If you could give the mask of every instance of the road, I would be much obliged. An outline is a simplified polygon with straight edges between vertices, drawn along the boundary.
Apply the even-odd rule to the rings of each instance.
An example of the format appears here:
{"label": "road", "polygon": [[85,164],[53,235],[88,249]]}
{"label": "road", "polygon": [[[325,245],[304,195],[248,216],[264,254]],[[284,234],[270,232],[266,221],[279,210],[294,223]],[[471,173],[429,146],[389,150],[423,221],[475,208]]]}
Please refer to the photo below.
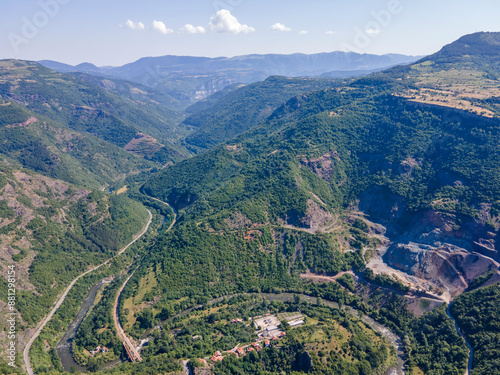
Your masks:
{"label": "road", "polygon": [[138,235],[127,245],[121,249],[118,253],[101,264],[97,266],[86,271],[78,276],[71,282],[48,315],[41,320],[38,324],[36,330],[34,334],[28,342],[25,347],[23,353],[23,357],[27,372],[30,375],[34,375],[34,372],[31,366],[29,358],[29,351],[33,343],[40,334],[46,325],[64,301],[66,297],[71,289],[76,283],[80,278],[96,270],[107,264],[116,257],[120,255],[125,251],[140,238],[147,232],[151,223],[152,219],[152,213],[148,210],[149,215],[149,219],[143,231]]}
{"label": "road", "polygon": [[[419,298],[424,298],[432,301],[448,303],[448,300],[436,294],[427,291],[423,292],[412,289],[409,293],[404,293],[388,287],[382,286],[378,284],[373,283],[367,280],[360,274],[356,275],[353,271],[345,271],[333,276],[321,275],[308,272],[300,275],[301,278],[320,281],[321,282],[336,282],[337,279],[344,274],[351,274],[354,280],[358,282],[361,281],[374,287],[385,290],[392,293],[400,295],[404,297],[412,299]],[[345,290],[346,288],[339,284],[341,288]]]}
{"label": "road", "polygon": [[120,323],[118,315],[118,305],[121,294],[124,288],[137,269],[137,267],[129,276],[118,291],[113,307],[113,318],[115,327],[117,331],[119,337],[124,347],[131,362],[142,361],[142,358],[135,347],[130,340],[126,335]]}
{"label": "road", "polygon": [[[132,362],[141,361],[143,360],[139,353],[137,349],[133,344],[126,334],[120,322],[118,314],[118,307],[121,295],[123,290],[132,276],[136,272],[134,271],[125,281],[118,292],[113,306],[113,318],[115,327],[118,333],[118,335],[126,351],[129,358]],[[171,230],[175,224],[177,218],[177,214],[174,208],[167,203],[155,198],[147,196],[150,198],[164,204],[168,206],[173,210],[174,216],[173,221],[167,229],[165,233]]]}

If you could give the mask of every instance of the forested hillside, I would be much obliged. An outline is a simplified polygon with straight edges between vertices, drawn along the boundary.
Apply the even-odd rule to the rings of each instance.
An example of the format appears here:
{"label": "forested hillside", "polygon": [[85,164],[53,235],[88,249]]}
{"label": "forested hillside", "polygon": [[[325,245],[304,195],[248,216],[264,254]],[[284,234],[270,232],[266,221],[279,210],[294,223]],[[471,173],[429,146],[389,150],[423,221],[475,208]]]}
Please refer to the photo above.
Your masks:
{"label": "forested hillside", "polygon": [[470,375],[491,375],[499,373],[500,369],[500,303],[500,284],[493,285],[459,296],[452,304],[450,310],[467,337],[474,349],[474,356],[473,369]]}
{"label": "forested hillside", "polygon": [[124,148],[141,134],[152,135],[158,139],[152,138],[153,155],[147,158],[165,163],[178,160],[189,154],[176,144],[182,135],[178,132],[176,124],[182,116],[164,105],[168,101],[158,94],[158,99],[164,101],[161,106],[153,92],[145,92],[132,85],[104,80],[96,82],[83,75],[69,75],[58,73],[32,62],[12,60],[2,60],[0,64],[0,100],[6,103],[12,102],[27,108],[35,119],[39,116],[52,122],[66,126],[74,132],[89,134],[118,147]]}
{"label": "forested hillside", "polygon": [[[382,236],[373,236],[375,228],[414,263],[404,263],[394,258],[384,258],[390,267],[439,288],[451,288],[451,297],[464,291],[476,276],[496,268],[498,264],[483,256],[499,259],[497,241],[500,218],[499,162],[500,122],[495,116],[438,104],[423,103],[405,95],[412,90],[423,90],[422,76],[430,81],[431,73],[420,68],[421,62],[413,66],[398,68],[357,80],[344,87],[326,89],[294,97],[277,109],[262,123],[236,138],[200,156],[184,161],[151,177],[144,186],[144,192],[169,202],[179,211],[179,225],[157,245],[150,264],[137,274],[136,283],[147,275],[145,269],[154,269],[158,284],[151,292],[162,296],[161,303],[187,295],[192,297],[253,290],[277,291],[297,287],[297,275],[304,272],[334,274],[347,269],[359,270],[365,266],[364,251],[376,248]],[[426,344],[419,335],[410,335],[408,344],[415,348],[414,363],[430,373],[439,373],[452,363],[447,372],[459,374],[465,364],[463,347],[454,351],[450,358],[426,365],[427,345],[440,349],[446,343],[439,338],[448,335],[455,337],[457,345],[463,345],[442,312],[434,320],[442,321],[440,335],[428,334],[435,344]],[[464,270],[463,276],[426,275],[422,270],[429,264],[411,258],[416,245],[421,254],[438,254],[453,263],[453,267]],[[454,69],[431,57],[426,61],[434,61],[436,78]],[[476,75],[467,85],[481,85],[481,79]],[[456,286],[458,276],[466,286]],[[474,250],[478,255],[468,256]]]}
{"label": "forested hillside", "polygon": [[44,315],[56,296],[73,278],[91,265],[95,265],[112,256],[144,226],[147,220],[147,212],[139,203],[132,201],[125,196],[112,196],[75,187],[65,182],[48,178],[32,172],[17,170],[2,166],[0,174],[1,237],[2,241],[2,266],[5,270],[7,265],[16,263],[18,268],[19,290],[17,305],[23,320],[28,326],[36,323]]}
{"label": "forested hillside", "polygon": [[323,79],[289,78],[274,76],[268,78],[264,81],[252,84],[235,90],[224,96],[208,108],[196,112],[184,120],[182,125],[195,127],[194,132],[186,138],[186,143],[201,149],[209,149],[216,145],[231,139],[263,121],[278,107],[290,98],[300,94],[341,85],[346,82]]}
{"label": "forested hillside", "polygon": [[[32,62],[0,60],[0,235],[2,268],[15,262],[19,267],[18,308],[24,329],[39,322],[59,294],[75,276],[113,256],[148,220],[145,204],[155,209],[154,228],[126,262],[109,264],[115,280],[102,290],[75,337],[73,355],[90,370],[124,374],[180,371],[180,360],[190,360],[190,366],[205,367],[197,358],[212,358],[210,371],[216,374],[342,373],[349,374],[380,374],[405,365],[411,375],[463,375],[467,361],[467,345],[447,314],[446,304],[475,350],[473,374],[494,374],[497,368],[498,336],[498,285],[476,288],[498,281],[500,261],[500,114],[498,81],[500,33],[478,33],[464,37],[414,64],[346,80],[270,77],[261,82],[239,86],[225,69],[237,64],[234,75],[251,80],[267,69],[268,59],[261,56],[226,59],[168,57],[144,60],[120,68],[117,74],[139,81],[148,79],[148,63],[169,61],[172,66],[155,72],[156,83],[138,84],[79,73],[59,74]],[[37,372],[61,371],[54,345],[73,317],[60,310],[36,342],[30,355]],[[119,364],[108,370],[101,368],[107,359],[115,361],[123,352],[110,311],[117,296],[120,324],[141,349],[142,363]],[[257,345],[255,316],[272,316],[281,324],[279,342]],[[67,302],[75,313],[87,287],[103,274],[79,284]],[[222,71],[200,75],[198,65],[208,68],[222,63]],[[254,348],[242,357],[226,353],[244,346]],[[187,108],[184,116],[178,110],[218,90],[216,95]],[[108,345],[110,351],[94,357],[93,349]],[[86,64],[80,70],[99,73],[99,68]],[[283,58],[275,54],[270,61],[278,64]],[[299,313],[302,323],[287,318]],[[247,58],[260,69],[249,69]]]}

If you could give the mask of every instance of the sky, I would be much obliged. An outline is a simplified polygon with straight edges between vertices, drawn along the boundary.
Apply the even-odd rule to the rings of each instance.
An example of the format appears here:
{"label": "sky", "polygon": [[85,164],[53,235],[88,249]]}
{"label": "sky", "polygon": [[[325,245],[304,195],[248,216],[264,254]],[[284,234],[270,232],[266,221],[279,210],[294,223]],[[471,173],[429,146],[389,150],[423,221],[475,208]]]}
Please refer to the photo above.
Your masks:
{"label": "sky", "polygon": [[147,56],[180,55],[214,57],[274,53],[320,53],[340,50],[374,54],[396,53],[410,55],[428,55],[466,34],[481,31],[500,31],[500,1],[494,0],[267,0],[2,0],[3,10],[0,14],[0,59],[11,58],[30,60],[54,60],[74,65],[84,62],[89,62],[99,66],[122,65]]}

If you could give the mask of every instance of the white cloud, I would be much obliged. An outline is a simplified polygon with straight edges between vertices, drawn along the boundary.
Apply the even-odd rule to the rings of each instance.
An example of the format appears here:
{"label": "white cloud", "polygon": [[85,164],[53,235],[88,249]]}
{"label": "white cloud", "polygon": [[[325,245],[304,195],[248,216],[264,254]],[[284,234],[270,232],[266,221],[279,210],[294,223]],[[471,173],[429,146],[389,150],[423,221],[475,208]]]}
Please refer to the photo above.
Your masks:
{"label": "white cloud", "polygon": [[125,26],[133,30],[143,30],[145,29],[145,25],[141,22],[134,22],[129,19],[125,22]]}
{"label": "white cloud", "polygon": [[308,31],[306,30],[301,30],[300,32],[299,30],[299,35],[304,35],[308,34]]}
{"label": "white cloud", "polygon": [[274,31],[283,31],[285,32],[292,31],[292,29],[288,27],[287,28],[284,24],[278,23],[276,23],[270,27]]}
{"label": "white cloud", "polygon": [[161,33],[162,34],[169,34],[174,32],[175,31],[171,29],[166,27],[166,26],[163,22],[155,20],[153,22],[153,29]]}
{"label": "white cloud", "polygon": [[180,29],[181,32],[189,34],[202,34],[206,33],[206,29],[204,27],[200,26],[196,26],[196,27],[190,24],[186,24],[185,26]]}
{"label": "white cloud", "polygon": [[217,12],[211,19],[209,25],[210,29],[217,32],[224,33],[232,33],[234,34],[255,32],[254,28],[247,25],[243,25],[239,23],[237,19],[231,14],[229,10],[223,9]]}
{"label": "white cloud", "polygon": [[336,33],[334,31],[328,30],[330,31],[326,31],[325,34],[329,35],[333,35]]}
{"label": "white cloud", "polygon": [[372,28],[368,28],[366,31],[367,34],[370,35],[376,36],[376,35],[380,34],[381,30],[380,29]]}

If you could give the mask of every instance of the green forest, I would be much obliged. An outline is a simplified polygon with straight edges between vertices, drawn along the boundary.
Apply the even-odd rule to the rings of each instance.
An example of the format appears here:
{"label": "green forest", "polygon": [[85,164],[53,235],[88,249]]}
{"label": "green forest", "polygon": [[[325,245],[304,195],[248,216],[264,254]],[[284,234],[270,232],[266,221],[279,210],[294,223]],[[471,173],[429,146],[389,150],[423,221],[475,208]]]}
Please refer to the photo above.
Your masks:
{"label": "green forest", "polygon": [[450,311],[457,321],[470,343],[474,349],[474,359],[471,375],[490,375],[497,374],[500,370],[500,291],[499,284],[496,284],[476,290],[472,292],[463,294],[455,299],[451,305]]}
{"label": "green forest", "polygon": [[[1,264],[18,263],[22,282],[16,299],[21,331],[37,326],[75,276],[110,259],[109,264],[81,279],[34,343],[29,356],[36,374],[63,374],[56,347],[91,287],[105,278],[110,282],[100,289],[95,302],[78,328],[72,346],[73,358],[94,374],[175,374],[184,371],[181,360],[197,370],[208,366],[213,374],[319,374],[380,375],[404,362],[409,375],[463,375],[470,352],[461,332],[474,349],[472,375],[500,374],[500,295],[498,282],[498,235],[500,231],[500,101],[491,93],[500,74],[497,61],[500,36],[482,33],[465,37],[416,63],[353,79],[291,78],[273,76],[254,84],[232,84],[213,96],[185,108],[193,99],[181,92],[193,92],[204,77],[166,74],[164,82],[174,85],[160,92],[140,84],[82,73],[60,74],[38,64],[16,60],[0,60],[0,244],[5,248]],[[452,276],[438,274],[439,291],[427,299],[415,279],[430,280],[430,268],[395,264],[414,278],[402,279],[366,265],[381,247],[413,244],[423,251],[409,256],[419,266],[427,249],[441,256],[464,287],[457,292],[445,285]],[[450,102],[418,102],[417,96],[427,90],[446,91],[474,89],[472,102],[489,115],[449,107]],[[129,363],[115,328],[111,310],[119,289],[134,271],[119,297],[118,316],[127,335],[141,346],[141,363]],[[254,318],[276,316],[283,334],[269,344],[259,338]],[[467,270],[461,251],[489,265],[468,279]],[[148,223],[150,209],[153,216],[150,230],[121,257],[113,257]],[[0,300],[7,301],[6,282],[0,278]],[[106,353],[90,354],[98,345],[109,349]],[[11,369],[0,363],[0,374]],[[295,314],[303,322],[290,324]],[[231,353],[242,347],[245,353]]]}

